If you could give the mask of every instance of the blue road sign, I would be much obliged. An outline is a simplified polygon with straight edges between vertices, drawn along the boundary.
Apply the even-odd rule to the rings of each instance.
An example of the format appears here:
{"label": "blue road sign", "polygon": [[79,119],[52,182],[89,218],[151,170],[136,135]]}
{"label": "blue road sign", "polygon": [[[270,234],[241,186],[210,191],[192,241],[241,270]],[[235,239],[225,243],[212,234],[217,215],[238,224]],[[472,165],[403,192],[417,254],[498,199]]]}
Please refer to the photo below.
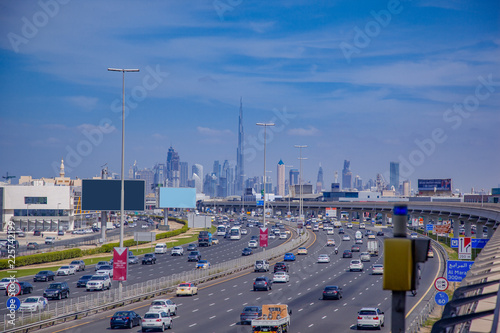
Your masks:
{"label": "blue road sign", "polygon": [[[471,240],[472,248],[480,249],[484,248],[489,239],[484,239],[472,238]],[[459,246],[459,238],[452,238],[451,241],[451,248],[458,248]]]}
{"label": "blue road sign", "polygon": [[433,224],[427,224],[426,227],[426,231],[433,231]]}
{"label": "blue road sign", "polygon": [[474,262],[472,261],[448,260],[446,264],[447,271],[446,269],[447,276],[446,277],[449,282],[461,282],[463,278],[464,278]]}
{"label": "blue road sign", "polygon": [[457,238],[452,238],[451,241],[450,247],[453,248],[458,248],[459,246],[459,239]]}
{"label": "blue road sign", "polygon": [[18,310],[20,306],[21,302],[20,302],[19,298],[15,297],[11,297],[7,300],[6,304],[8,309],[11,310]]}
{"label": "blue road sign", "polygon": [[435,296],[435,301],[437,305],[444,306],[449,300],[449,299],[448,295],[444,292],[437,292]]}
{"label": "blue road sign", "polygon": [[264,201],[262,200],[258,200],[256,204],[256,206],[264,206]]}

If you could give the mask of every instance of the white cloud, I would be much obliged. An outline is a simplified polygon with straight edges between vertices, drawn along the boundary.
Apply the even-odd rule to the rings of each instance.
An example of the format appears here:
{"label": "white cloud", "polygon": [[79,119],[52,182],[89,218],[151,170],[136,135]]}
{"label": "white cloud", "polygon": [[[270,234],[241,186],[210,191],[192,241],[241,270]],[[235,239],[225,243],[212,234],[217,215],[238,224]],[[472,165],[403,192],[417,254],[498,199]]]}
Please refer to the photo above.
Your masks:
{"label": "white cloud", "polygon": [[308,126],[307,128],[296,128],[288,130],[288,134],[290,135],[301,136],[315,136],[319,134],[321,132],[316,127],[312,126]]}
{"label": "white cloud", "polygon": [[232,135],[232,132],[229,130],[224,130],[210,129],[212,128],[198,126],[197,129],[198,133],[199,133],[206,136],[216,137],[227,136]]}
{"label": "white cloud", "polygon": [[74,96],[70,97],[66,97],[68,98],[66,99],[74,105],[86,111],[92,111],[96,106],[98,102],[98,98],[93,97],[81,96]]}

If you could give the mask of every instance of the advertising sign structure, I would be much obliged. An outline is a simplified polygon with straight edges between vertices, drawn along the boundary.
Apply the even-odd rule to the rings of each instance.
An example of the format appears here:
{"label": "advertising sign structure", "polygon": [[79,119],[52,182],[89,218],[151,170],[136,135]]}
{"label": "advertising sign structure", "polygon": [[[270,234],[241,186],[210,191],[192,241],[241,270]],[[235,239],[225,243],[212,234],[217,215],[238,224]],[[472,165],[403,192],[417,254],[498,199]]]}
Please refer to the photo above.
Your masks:
{"label": "advertising sign structure", "polygon": [[267,247],[268,245],[268,228],[261,228],[259,229],[260,233],[260,247]]}
{"label": "advertising sign structure", "polygon": [[470,269],[474,262],[472,261],[460,261],[448,260],[446,264],[446,273],[447,273],[446,277],[449,282],[461,282],[462,280]]}
{"label": "advertising sign structure", "polygon": [[471,238],[469,237],[462,237],[460,238],[459,239],[459,248],[458,253],[459,259],[464,259],[469,260],[471,259],[472,249]]}
{"label": "advertising sign structure", "polygon": [[448,234],[450,229],[450,225],[449,224],[446,224],[442,225],[435,225],[435,232],[438,234]]}
{"label": "advertising sign structure", "polygon": [[128,265],[128,248],[124,247],[120,248],[121,247],[114,247],[113,264],[113,281],[127,281]]}
{"label": "advertising sign structure", "polygon": [[329,217],[337,217],[337,208],[325,208],[326,216]]}
{"label": "advertising sign structure", "polygon": [[159,195],[159,208],[196,208],[196,188],[169,188],[161,187]]}
{"label": "advertising sign structure", "polygon": [[418,191],[451,191],[452,189],[452,180],[450,179],[418,179]]}
{"label": "advertising sign structure", "polygon": [[[94,210],[99,211],[120,211],[121,207],[121,181],[118,180],[82,179],[82,211],[89,211]],[[145,211],[145,180],[124,180],[124,210],[133,211]]]}

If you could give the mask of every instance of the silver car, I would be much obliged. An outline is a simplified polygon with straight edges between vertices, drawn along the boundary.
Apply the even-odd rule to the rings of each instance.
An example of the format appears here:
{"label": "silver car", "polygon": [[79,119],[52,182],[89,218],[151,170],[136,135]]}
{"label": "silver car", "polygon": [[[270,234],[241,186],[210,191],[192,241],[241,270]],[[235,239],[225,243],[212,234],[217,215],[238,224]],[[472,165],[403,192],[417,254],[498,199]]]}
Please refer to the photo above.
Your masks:
{"label": "silver car", "polygon": [[162,331],[168,328],[171,329],[172,327],[172,319],[168,313],[164,312],[147,312],[143,317],[141,324],[143,333],[146,329],[158,329]]}
{"label": "silver car", "polygon": [[370,262],[371,258],[370,254],[367,252],[364,252],[360,253],[360,260],[363,262]]}

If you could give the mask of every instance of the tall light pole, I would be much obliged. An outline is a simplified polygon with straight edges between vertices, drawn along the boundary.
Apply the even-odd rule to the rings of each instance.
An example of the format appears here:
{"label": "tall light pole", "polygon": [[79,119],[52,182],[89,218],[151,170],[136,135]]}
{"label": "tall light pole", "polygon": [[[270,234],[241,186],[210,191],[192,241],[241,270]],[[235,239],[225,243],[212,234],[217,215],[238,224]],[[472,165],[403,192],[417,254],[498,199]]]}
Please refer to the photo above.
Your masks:
{"label": "tall light pole", "polygon": [[305,145],[295,145],[294,147],[299,149],[299,158],[298,158],[300,162],[299,181],[300,192],[299,201],[299,219],[301,220],[302,224],[302,228],[304,228],[303,209],[303,196],[302,167],[302,160],[306,159],[308,158],[302,158],[302,148],[306,148],[309,146]]}
{"label": "tall light pole", "polygon": [[263,205],[264,211],[263,224],[263,228],[266,228],[266,143],[267,127],[276,125],[273,123],[256,123],[257,126],[261,126],[264,127],[264,167],[263,174],[264,178],[263,181],[264,189],[263,194],[264,192]]}
{"label": "tall light pole", "polygon": [[[139,69],[128,69],[108,68],[108,71],[122,72],[122,143],[121,166],[121,191],[120,214],[120,247],[123,247],[124,230],[124,192],[125,194],[124,187],[124,165],[125,143],[125,72],[139,72]],[[121,280],[120,283],[121,286]]]}
{"label": "tall light pole", "polygon": [[[242,211],[245,217],[247,215],[245,211],[244,205],[245,193],[245,188],[243,185],[242,200]],[[247,175],[245,174],[241,175],[241,176],[244,180],[244,177]],[[241,216],[241,211],[240,214]]]}

